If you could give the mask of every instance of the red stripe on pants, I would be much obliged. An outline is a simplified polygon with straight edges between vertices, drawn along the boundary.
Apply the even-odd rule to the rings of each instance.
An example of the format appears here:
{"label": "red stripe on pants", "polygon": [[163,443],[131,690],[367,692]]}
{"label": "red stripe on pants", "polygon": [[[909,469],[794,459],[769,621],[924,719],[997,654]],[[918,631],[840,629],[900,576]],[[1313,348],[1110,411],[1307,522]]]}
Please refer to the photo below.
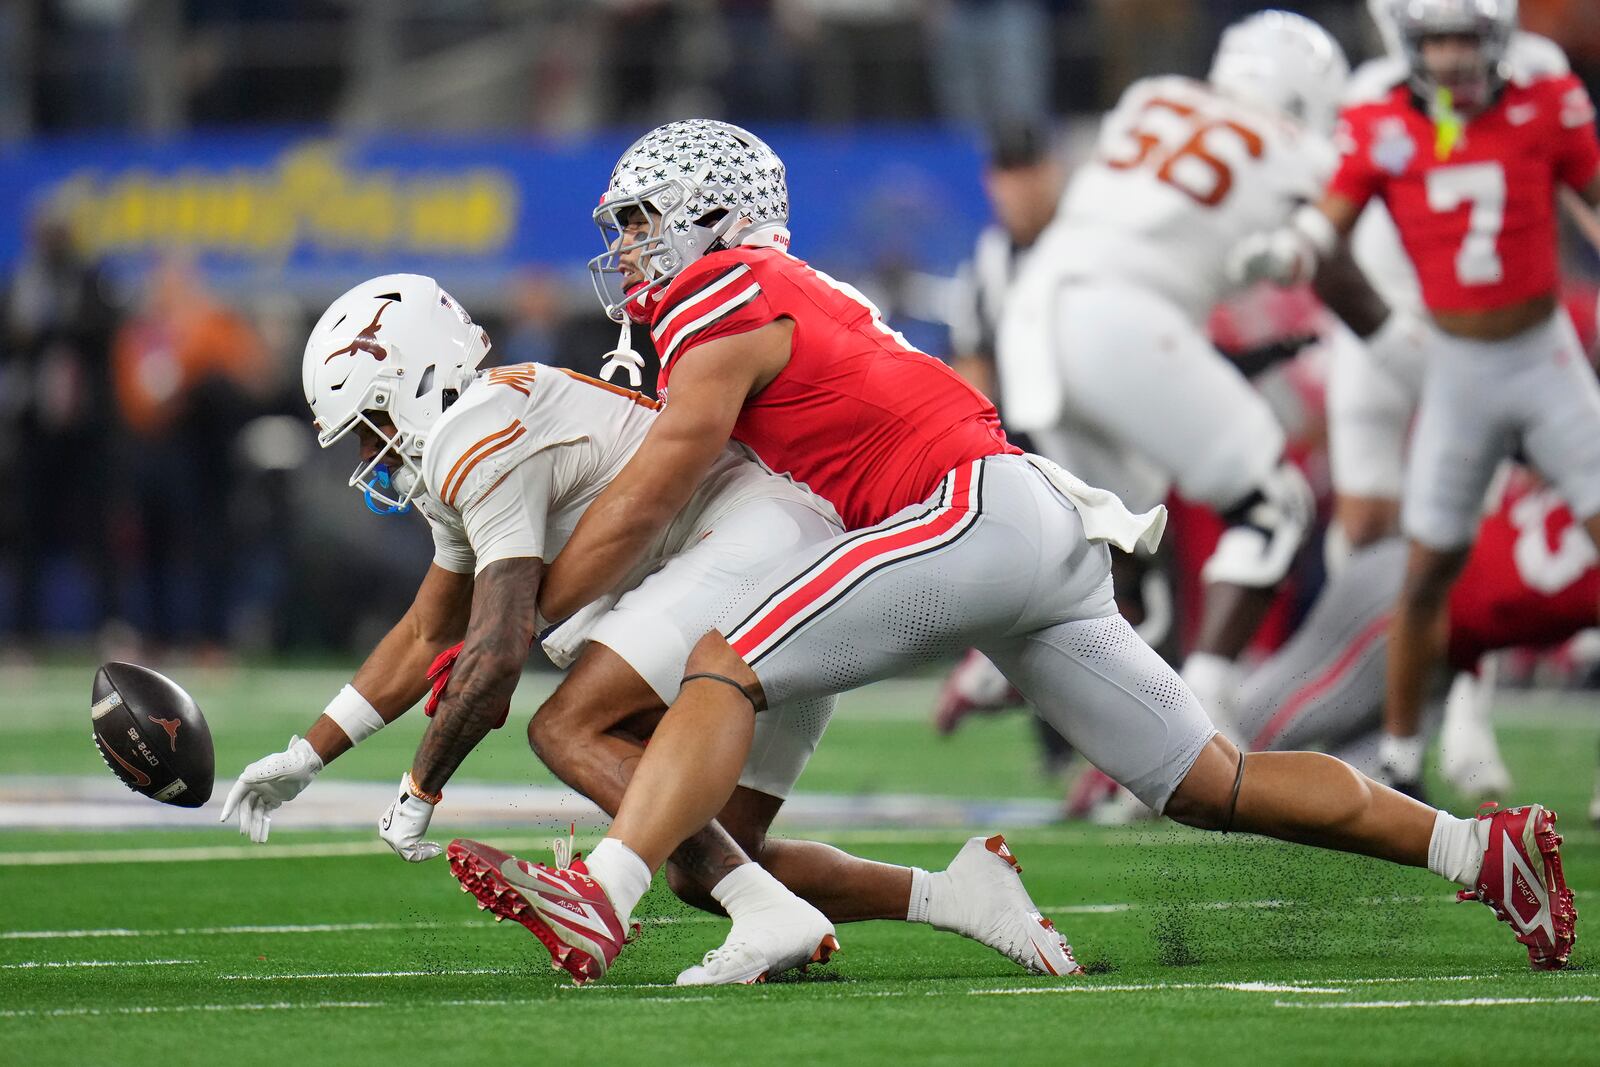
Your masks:
{"label": "red stripe on pants", "polygon": [[1274,715],[1251,744],[1252,751],[1264,749],[1311,702],[1334,685],[1374,641],[1386,631],[1390,621],[1388,615],[1384,615],[1365,628],[1325,672],[1295,692]]}
{"label": "red stripe on pants", "polygon": [[834,587],[859,567],[876,557],[938,538],[955,526],[969,509],[973,466],[969,464],[957,470],[951,504],[940,511],[926,524],[868,539],[854,546],[821,573],[781,600],[766,614],[753,621],[731,647],[742,659],[748,659],[750,652],[797,615],[828,595]]}

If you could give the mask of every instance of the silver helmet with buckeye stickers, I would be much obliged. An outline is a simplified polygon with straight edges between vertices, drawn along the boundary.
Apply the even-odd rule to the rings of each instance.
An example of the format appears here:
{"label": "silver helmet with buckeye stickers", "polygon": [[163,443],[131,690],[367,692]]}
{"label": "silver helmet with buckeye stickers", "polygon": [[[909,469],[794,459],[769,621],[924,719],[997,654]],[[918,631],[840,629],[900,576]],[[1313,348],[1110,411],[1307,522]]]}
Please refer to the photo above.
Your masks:
{"label": "silver helmet with buckeye stickers", "polygon": [[[677,274],[707,253],[738,245],[763,244],[787,248],[788,196],[783,163],[765,142],[738,126],[705,118],[675,121],[650,131],[625,151],[614,168],[607,188],[593,214],[607,248],[589,263],[597,294],[613,321],[647,321],[650,303]],[[643,281],[624,282],[621,257],[636,253]],[[628,231],[628,221],[647,220],[642,237]]]}
{"label": "silver helmet with buckeye stickers", "polygon": [[1518,0],[1393,0],[1391,11],[1402,48],[1410,69],[1412,87],[1423,99],[1432,100],[1441,88],[1448,87],[1437,72],[1430,70],[1424,58],[1424,43],[1429,37],[1458,36],[1474,37],[1478,43],[1477,69],[1456,74],[1479,84],[1472,90],[1483,98],[1467,101],[1481,107],[1506,78],[1505,62],[1518,21]]}

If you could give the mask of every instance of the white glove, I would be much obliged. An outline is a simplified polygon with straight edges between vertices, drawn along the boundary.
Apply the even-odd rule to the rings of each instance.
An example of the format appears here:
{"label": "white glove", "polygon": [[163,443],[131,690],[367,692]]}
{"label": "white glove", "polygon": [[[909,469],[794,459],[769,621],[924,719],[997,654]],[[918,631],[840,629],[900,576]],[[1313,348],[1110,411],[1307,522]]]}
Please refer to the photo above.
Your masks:
{"label": "white glove", "polygon": [[379,836],[402,858],[411,862],[422,862],[440,855],[444,850],[437,843],[421,840],[427,831],[435,805],[419,797],[414,789],[409,769],[402,777],[399,794],[379,822]]}
{"label": "white glove", "polygon": [[256,843],[264,843],[269,836],[271,811],[300,794],[325,765],[308,741],[294,735],[285,751],[267,756],[246,767],[230,791],[218,821],[226,822],[238,811],[240,833]]}
{"label": "white glove", "polygon": [[1335,252],[1340,238],[1329,219],[1317,207],[1307,204],[1295,210],[1287,224],[1275,230],[1253,233],[1241,239],[1229,250],[1225,266],[1228,279],[1236,285],[1248,285],[1265,280],[1281,286],[1288,286],[1311,281],[1321,260]]}
{"label": "white glove", "polygon": [[1236,285],[1251,285],[1263,280],[1282,286],[1292,286],[1311,279],[1317,267],[1317,254],[1309,239],[1293,226],[1285,226],[1280,229],[1250,234],[1238,241],[1229,251],[1225,268],[1228,279]]}

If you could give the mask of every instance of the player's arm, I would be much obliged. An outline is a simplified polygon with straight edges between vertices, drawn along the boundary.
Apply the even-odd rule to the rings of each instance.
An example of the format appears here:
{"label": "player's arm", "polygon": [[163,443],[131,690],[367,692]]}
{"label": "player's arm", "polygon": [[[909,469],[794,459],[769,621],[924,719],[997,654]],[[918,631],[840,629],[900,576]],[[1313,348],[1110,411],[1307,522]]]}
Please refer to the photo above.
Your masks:
{"label": "player's arm", "polygon": [[552,622],[561,621],[610,590],[639,562],[650,546],[685,505],[726,444],[746,399],[767,385],[788,361],[793,324],[781,318],[746,332],[707,341],[678,355],[672,374],[671,397],[634,456],[583,515],[572,536],[549,569],[539,603],[541,615]]}
{"label": "player's arm", "polygon": [[440,854],[439,846],[423,840],[434,807],[442,798],[444,787],[464,758],[489,732],[504,723],[530,647],[538,631],[537,599],[545,566],[543,559],[549,503],[555,497],[554,451],[544,449],[505,470],[486,464],[468,468],[448,500],[460,507],[465,532],[477,561],[466,635],[444,678],[434,687],[439,699],[409,769],[402,777],[399,793],[380,822],[380,836],[403,858],[417,862]]}
{"label": "player's arm", "polygon": [[[462,639],[467,627],[474,583],[471,573],[457,573],[432,563],[409,609],[361,665],[348,688],[384,724],[395,721],[428,692],[428,668],[439,653]],[[375,726],[358,708],[354,717],[331,704],[305,736],[324,763],[332,761],[373,730],[362,731],[361,719]],[[363,734],[361,738],[352,738],[352,732]]]}
{"label": "player's arm", "polygon": [[472,599],[471,620],[448,685],[413,760],[410,777],[418,793],[436,797],[464,758],[503,718],[501,709],[507,708],[537,631],[537,601],[544,564],[537,556],[502,559],[489,564],[477,577]]}
{"label": "player's arm", "polygon": [[435,563],[430,566],[409,609],[364,661],[351,683],[341,689],[303,737],[292,737],[286,750],[263,757],[245,768],[227,796],[219,821],[226,822],[238,814],[240,833],[260,844],[268,839],[272,812],[304,791],[324,766],[406,712],[428,689],[428,666],[441,651],[458,641],[466,628],[473,582],[471,573],[456,573]]}
{"label": "player's arm", "polygon": [[1587,206],[1592,209],[1600,208],[1600,173],[1597,173],[1578,193]]}
{"label": "player's arm", "polygon": [[1416,351],[1429,343],[1426,325],[1415,313],[1391,307],[1373,287],[1353,256],[1348,238],[1362,210],[1360,205],[1337,193],[1330,193],[1317,210],[1329,221],[1339,238],[1332,251],[1320,258],[1312,283],[1316,296],[1364,342],[1378,364],[1410,363]]}

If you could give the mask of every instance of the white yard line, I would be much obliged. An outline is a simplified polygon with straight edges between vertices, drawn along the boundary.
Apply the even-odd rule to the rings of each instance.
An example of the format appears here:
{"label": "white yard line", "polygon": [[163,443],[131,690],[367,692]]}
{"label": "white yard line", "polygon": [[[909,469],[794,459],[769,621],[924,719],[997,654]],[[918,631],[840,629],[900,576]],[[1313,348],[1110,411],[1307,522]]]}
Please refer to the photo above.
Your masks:
{"label": "white yard line", "polygon": [[[105,928],[0,931],[0,940],[33,940],[142,937],[313,934],[455,928],[486,926],[484,918],[449,921],[392,922],[380,921],[318,924],[236,925],[155,929]],[[1143,910],[1188,907],[1204,910],[1226,910],[1243,909],[1276,910],[1288,907],[1318,907],[1324,902],[1306,903],[1268,899],[1249,901],[1207,901],[1164,903],[1135,902],[1041,905],[1040,911],[1055,915],[1102,915],[1125,914]],[[1453,896],[1419,896],[1358,898],[1342,903],[1352,907],[1434,905],[1454,902]],[[697,912],[683,915],[647,917],[641,920],[648,925],[709,924],[727,922],[721,917]]]}
{"label": "white yard line", "polygon": [[381,1002],[333,1001],[303,1003],[278,1002],[270,1003],[163,1005],[132,1006],[109,1008],[32,1009],[0,1011],[0,1018],[48,1018],[86,1016],[118,1016],[200,1012],[250,1012],[291,1010],[375,1008],[389,1006]]}
{"label": "white yard line", "polygon": [[462,920],[457,922],[364,922],[321,924],[242,925],[154,929],[105,928],[62,930],[40,930],[0,931],[0,940],[108,938],[183,936],[209,936],[251,934],[313,934],[370,931],[426,929],[480,925],[477,920]]}
{"label": "white yard line", "polygon": [[[344,1009],[404,1009],[451,1007],[532,1007],[549,1004],[545,999],[459,999],[439,1001],[346,1001],[276,1002],[225,1004],[149,1005],[102,1008],[80,1008],[0,1010],[0,1019],[158,1015],[163,1014],[252,1012]],[[629,1004],[676,1004],[709,1002],[719,998],[704,995],[637,997]]]}
{"label": "white yard line", "polygon": [[1340,987],[1252,982],[1188,983],[1163,983],[1158,982],[1105,985],[1088,983],[1063,985],[969,990],[966,994],[976,996],[1033,995],[1070,995],[1199,990],[1265,993],[1290,993],[1332,995],[1347,993],[1349,989]]}
{"label": "white yard line", "polygon": [[362,979],[377,979],[512,974],[525,974],[528,968],[473,968],[465,969],[339,972],[256,974],[226,974],[218,976],[220,980],[241,981],[314,980],[357,978]]}
{"label": "white yard line", "polygon": [[1600,997],[1587,995],[1552,997],[1488,997],[1441,1000],[1374,1001],[1356,1002],[1310,1002],[1276,1001],[1273,1007],[1308,1009],[1346,1009],[1361,1010],[1460,1007],[1516,1006],[1538,1004],[1583,1004],[1600,1003]]}
{"label": "white yard line", "polygon": [[62,961],[29,961],[4,964],[0,964],[0,970],[57,969],[100,968],[119,968],[153,966],[194,964],[200,961],[190,959],[161,959],[157,960],[132,960],[116,961],[94,960]]}

